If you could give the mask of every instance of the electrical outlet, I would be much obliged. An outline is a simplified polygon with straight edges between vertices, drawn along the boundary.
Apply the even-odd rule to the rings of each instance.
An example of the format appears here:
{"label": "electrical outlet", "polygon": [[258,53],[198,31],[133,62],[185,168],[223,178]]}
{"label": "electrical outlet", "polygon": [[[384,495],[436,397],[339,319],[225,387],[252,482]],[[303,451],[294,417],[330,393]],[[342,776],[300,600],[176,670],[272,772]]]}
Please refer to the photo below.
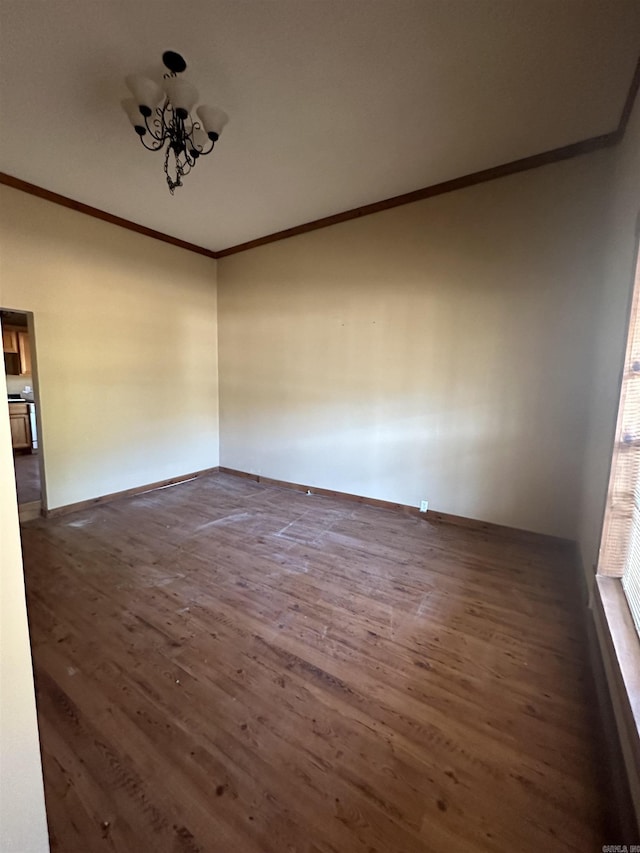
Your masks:
{"label": "electrical outlet", "polygon": [[428,508],[428,500],[421,500],[420,505],[420,512],[427,512]]}

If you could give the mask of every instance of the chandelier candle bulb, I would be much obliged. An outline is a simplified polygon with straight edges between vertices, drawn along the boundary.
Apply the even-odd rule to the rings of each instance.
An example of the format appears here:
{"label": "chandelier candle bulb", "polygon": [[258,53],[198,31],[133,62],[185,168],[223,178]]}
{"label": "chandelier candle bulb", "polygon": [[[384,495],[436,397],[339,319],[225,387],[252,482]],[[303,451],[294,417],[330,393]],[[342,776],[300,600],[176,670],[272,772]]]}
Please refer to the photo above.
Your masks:
{"label": "chandelier candle bulb", "polygon": [[137,102],[138,101],[134,98],[123,99],[122,104],[123,108],[127,114],[131,123],[139,135],[142,136],[146,133],[146,129],[144,125],[144,121]]}
{"label": "chandelier candle bulb", "polygon": [[166,81],[165,88],[169,99],[178,117],[184,120],[187,119],[190,111],[195,104],[198,98],[198,93],[195,87],[186,81],[175,78],[171,78]]}
{"label": "chandelier candle bulb", "polygon": [[138,74],[129,75],[125,82],[134,97],[122,101],[122,105],[143,145],[147,150],[156,151],[164,150],[164,172],[172,196],[176,187],[182,186],[182,178],[190,172],[199,158],[211,153],[228,118],[227,114],[219,108],[203,105],[195,109],[202,124],[191,117],[190,112],[198,100],[198,92],[193,85],[177,76],[186,69],[186,63],[180,55],[172,51],[164,51],[163,61],[169,73],[164,75],[164,90],[155,81]]}
{"label": "chandelier candle bulb", "polygon": [[193,131],[193,137],[194,147],[191,152],[195,158],[199,157],[201,152],[209,145],[209,137],[201,127],[199,127]]}
{"label": "chandelier candle bulb", "polygon": [[125,82],[132,94],[143,116],[150,116],[154,108],[165,98],[165,94],[159,85],[154,81],[141,75],[133,74],[126,77]]}
{"label": "chandelier candle bulb", "polygon": [[210,139],[216,141],[228,121],[228,117],[226,113],[219,108],[203,105],[198,107],[196,111]]}

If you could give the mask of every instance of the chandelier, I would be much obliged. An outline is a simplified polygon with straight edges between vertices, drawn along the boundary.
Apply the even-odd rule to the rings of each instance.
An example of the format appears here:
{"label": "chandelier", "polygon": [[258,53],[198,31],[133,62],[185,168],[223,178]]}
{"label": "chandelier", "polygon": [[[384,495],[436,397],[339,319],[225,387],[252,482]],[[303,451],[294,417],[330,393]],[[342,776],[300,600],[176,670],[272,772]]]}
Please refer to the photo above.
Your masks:
{"label": "chandelier", "polygon": [[162,86],[149,78],[136,74],[126,77],[126,83],[133,96],[121,102],[144,147],[151,151],[165,150],[164,169],[169,189],[173,196],[176,187],[182,186],[182,178],[191,171],[199,157],[211,153],[228,118],[221,109],[204,105],[197,107],[196,113],[200,121],[194,120],[190,114],[198,99],[198,93],[194,86],[178,76],[187,68],[186,63],[181,55],[172,51],[163,53],[163,62],[169,73],[164,74]]}

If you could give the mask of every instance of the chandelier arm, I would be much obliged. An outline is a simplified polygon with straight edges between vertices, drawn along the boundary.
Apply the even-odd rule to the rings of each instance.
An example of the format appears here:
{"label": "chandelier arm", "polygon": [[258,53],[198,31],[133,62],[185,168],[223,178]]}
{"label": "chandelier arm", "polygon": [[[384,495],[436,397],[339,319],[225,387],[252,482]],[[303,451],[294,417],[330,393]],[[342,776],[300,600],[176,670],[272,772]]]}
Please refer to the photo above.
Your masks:
{"label": "chandelier arm", "polygon": [[156,144],[152,144],[150,145],[145,142],[144,136],[139,136],[140,140],[143,146],[146,149],[150,151],[157,151],[161,150],[164,146],[164,140],[153,137]]}
{"label": "chandelier arm", "polygon": [[212,152],[215,145],[215,142],[212,140],[210,140],[211,144],[210,147],[206,150],[204,150],[204,147],[200,152],[200,156],[205,156],[211,153]]}
{"label": "chandelier arm", "polygon": [[166,124],[164,120],[163,112],[160,108],[156,108],[156,117],[152,120],[153,127],[149,125],[148,117],[144,115],[145,127],[151,137],[158,142],[163,143],[166,136]]}
{"label": "chandelier arm", "polygon": [[209,140],[211,143],[210,147],[205,151],[204,145],[201,147],[196,144],[194,135],[196,130],[201,130],[202,126],[199,121],[195,121],[192,128],[191,133],[189,137],[192,143],[193,148],[198,151],[199,156],[205,156],[211,152],[215,144],[213,140]]}

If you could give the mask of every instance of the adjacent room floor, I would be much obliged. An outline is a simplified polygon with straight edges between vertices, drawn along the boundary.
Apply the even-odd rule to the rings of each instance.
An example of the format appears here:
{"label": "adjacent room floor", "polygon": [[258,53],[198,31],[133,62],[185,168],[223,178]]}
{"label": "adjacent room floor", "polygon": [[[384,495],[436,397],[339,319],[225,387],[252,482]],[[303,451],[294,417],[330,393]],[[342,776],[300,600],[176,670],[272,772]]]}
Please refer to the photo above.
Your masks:
{"label": "adjacent room floor", "polygon": [[577,622],[570,554],[557,544],[435,523],[403,513],[268,486],[219,474],[57,518],[29,522],[22,532],[48,814],[53,851],[198,851],[216,853],[420,853],[427,851],[531,851],[599,850],[607,840],[597,766],[597,733],[581,628]]}
{"label": "adjacent room floor", "polygon": [[16,483],[19,505],[41,500],[41,490],[39,460],[38,452],[35,453],[15,453],[14,460]]}

